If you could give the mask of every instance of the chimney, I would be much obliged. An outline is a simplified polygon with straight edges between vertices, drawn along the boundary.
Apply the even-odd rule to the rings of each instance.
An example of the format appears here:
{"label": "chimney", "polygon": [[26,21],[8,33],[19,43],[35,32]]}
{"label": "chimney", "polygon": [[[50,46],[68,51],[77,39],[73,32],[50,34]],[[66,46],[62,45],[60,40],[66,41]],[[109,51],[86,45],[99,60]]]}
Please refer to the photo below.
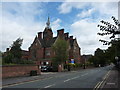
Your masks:
{"label": "chimney", "polygon": [[41,39],[42,39],[42,32],[38,32],[38,38]]}
{"label": "chimney", "polygon": [[10,51],[9,50],[9,48],[6,48],[6,52]]}
{"label": "chimney", "polygon": [[73,36],[70,36],[70,40],[73,40]]}
{"label": "chimney", "polygon": [[65,40],[66,39],[68,39],[69,33],[64,33]]}
{"label": "chimney", "polygon": [[61,30],[57,30],[57,36],[63,36],[64,34],[64,29],[59,29]]}

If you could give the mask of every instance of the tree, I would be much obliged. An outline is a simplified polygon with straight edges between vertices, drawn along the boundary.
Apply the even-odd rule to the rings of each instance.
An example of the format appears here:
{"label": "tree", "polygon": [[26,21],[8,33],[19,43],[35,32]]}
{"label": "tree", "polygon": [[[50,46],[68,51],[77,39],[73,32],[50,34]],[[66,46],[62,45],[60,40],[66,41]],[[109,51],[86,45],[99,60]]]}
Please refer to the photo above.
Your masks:
{"label": "tree", "polygon": [[106,51],[107,57],[109,60],[115,64],[116,62],[115,58],[117,55],[120,59],[120,40],[112,42],[112,45],[109,47],[108,48]]}
{"label": "tree", "polygon": [[89,60],[89,62],[93,63],[94,66],[100,66],[98,65],[105,66],[106,64],[110,64],[110,59],[108,55],[107,50],[103,50],[99,48],[97,49],[96,50],[94,54],[94,56],[92,56]]}
{"label": "tree", "polygon": [[9,52],[7,52],[7,55],[3,56],[2,64],[5,65],[3,64],[7,64],[14,63],[12,61],[13,57],[13,56],[14,55]]}
{"label": "tree", "polygon": [[105,51],[101,49],[98,48],[95,52],[95,55],[96,65],[99,65],[99,63],[102,67],[103,66],[107,63],[107,61],[105,57]]}
{"label": "tree", "polygon": [[67,41],[66,41],[62,38],[58,37],[58,38],[52,48],[53,48],[53,49],[55,53],[55,57],[53,59],[53,65],[56,69],[58,66],[59,65],[63,65],[68,59],[68,45]]}
{"label": "tree", "polygon": [[21,51],[21,47],[23,40],[23,39],[18,38],[16,41],[15,40],[11,46],[10,50],[8,52],[7,51],[3,57],[3,63],[8,63],[6,64],[12,63],[19,64],[21,61],[22,52]]}
{"label": "tree", "polygon": [[106,51],[107,51],[106,54],[108,59],[110,59],[110,61],[113,61],[111,62],[116,63],[115,58],[116,56],[120,58],[120,38],[118,37],[119,38],[115,38],[117,37],[115,36],[120,34],[120,23],[116,18],[112,16],[113,22],[114,20],[115,25],[112,24],[108,22],[102,20],[101,23],[105,25],[99,25],[97,26],[101,29],[99,30],[103,32],[97,34],[103,36],[108,35],[112,35],[108,38],[110,38],[110,41],[102,40],[100,39],[99,41],[103,42],[103,45],[112,45],[109,47],[108,48]]}
{"label": "tree", "polygon": [[13,55],[13,60],[12,58],[13,61],[11,62],[15,63],[19,63],[21,59],[22,54],[21,50],[21,46],[23,41],[23,39],[19,38],[15,41],[14,41],[11,47],[10,53]]}
{"label": "tree", "polygon": [[93,56],[91,56],[88,60],[90,63],[95,65],[95,57]]}
{"label": "tree", "polygon": [[[112,44],[112,41],[115,40],[115,35],[116,35],[120,34],[120,22],[113,16],[112,15],[113,22],[114,20],[115,25],[112,24],[103,20],[99,22],[101,22],[101,23],[105,25],[99,25],[97,26],[101,29],[99,30],[103,32],[100,33],[100,32],[97,34],[103,36],[108,35],[112,35],[110,37],[111,41],[102,40],[100,39],[99,41],[103,42],[103,45],[108,45]],[[120,38],[116,38],[117,40]]]}

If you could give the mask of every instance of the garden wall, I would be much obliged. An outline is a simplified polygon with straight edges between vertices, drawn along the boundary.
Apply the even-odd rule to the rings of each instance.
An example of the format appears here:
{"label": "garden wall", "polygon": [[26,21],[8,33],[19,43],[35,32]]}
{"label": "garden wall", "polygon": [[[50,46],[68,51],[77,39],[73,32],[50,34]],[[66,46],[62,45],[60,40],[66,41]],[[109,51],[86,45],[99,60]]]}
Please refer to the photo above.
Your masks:
{"label": "garden wall", "polygon": [[37,72],[37,74],[41,74],[41,70],[40,70],[38,65],[6,65],[4,66],[0,66],[1,69],[2,67],[2,78],[14,77],[21,76],[30,75],[30,71],[32,70],[36,70]]}

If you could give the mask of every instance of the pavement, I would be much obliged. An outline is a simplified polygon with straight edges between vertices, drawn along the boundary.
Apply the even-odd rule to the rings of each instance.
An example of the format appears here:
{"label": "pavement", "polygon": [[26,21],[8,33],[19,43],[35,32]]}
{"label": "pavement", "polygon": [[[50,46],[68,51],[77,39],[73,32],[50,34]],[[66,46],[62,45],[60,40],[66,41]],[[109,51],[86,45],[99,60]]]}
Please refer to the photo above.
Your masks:
{"label": "pavement", "polygon": [[104,78],[102,83],[100,87],[100,90],[104,90],[109,89],[114,90],[112,89],[116,90],[120,90],[120,70],[119,70],[115,67],[113,67],[106,75]]}

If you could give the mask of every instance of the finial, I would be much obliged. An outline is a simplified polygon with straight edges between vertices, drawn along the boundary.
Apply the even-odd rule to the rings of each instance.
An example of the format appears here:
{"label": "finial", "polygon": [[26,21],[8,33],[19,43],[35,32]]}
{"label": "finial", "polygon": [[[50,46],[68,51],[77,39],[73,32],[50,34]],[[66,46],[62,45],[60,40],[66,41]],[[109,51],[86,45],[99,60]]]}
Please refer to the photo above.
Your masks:
{"label": "finial", "polygon": [[48,14],[48,19],[46,24],[48,29],[49,27],[50,29],[50,21],[49,16]]}

